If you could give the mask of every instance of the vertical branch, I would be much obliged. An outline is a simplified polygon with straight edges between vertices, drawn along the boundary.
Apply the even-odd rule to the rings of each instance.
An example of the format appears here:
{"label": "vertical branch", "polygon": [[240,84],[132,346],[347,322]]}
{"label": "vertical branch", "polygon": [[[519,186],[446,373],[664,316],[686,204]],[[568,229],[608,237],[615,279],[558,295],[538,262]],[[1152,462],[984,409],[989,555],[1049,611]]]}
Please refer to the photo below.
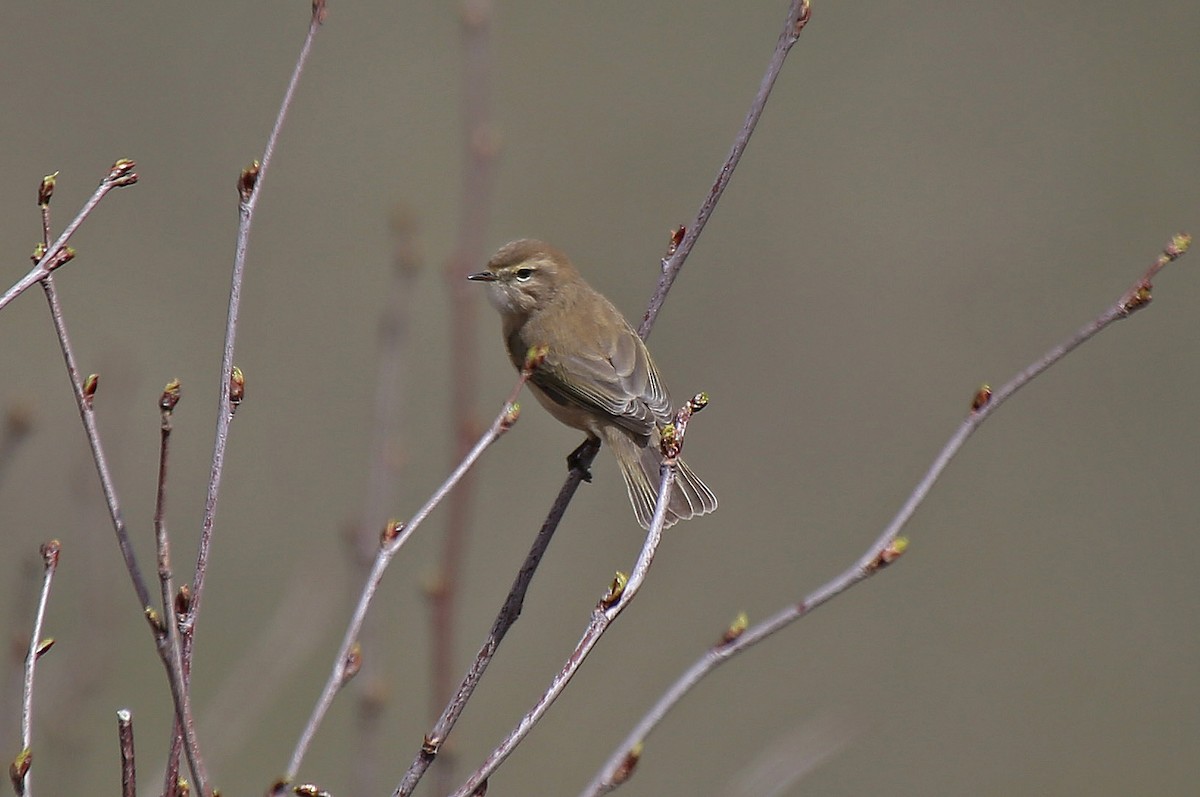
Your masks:
{"label": "vertical branch", "polygon": [[[371,438],[373,443],[368,476],[368,487],[356,535],[349,547],[358,581],[367,580],[378,544],[379,530],[385,524],[397,474],[401,433],[400,422],[405,393],[404,384],[410,350],[409,330],[413,287],[421,259],[418,253],[416,221],[408,208],[396,208],[391,223],[394,241],[389,297],[381,310],[374,410]],[[379,721],[384,707],[386,688],[379,673],[377,624],[368,615],[359,634],[359,644],[364,653],[362,666],[357,677],[356,735],[351,766],[354,783],[353,793],[361,796],[380,792],[379,767],[383,755]]]}
{"label": "vertical branch", "polygon": [[22,736],[22,750],[10,767],[10,774],[17,797],[25,797],[31,794],[29,773],[32,761],[33,694],[36,665],[41,656],[47,652],[53,644],[53,639],[42,640],[42,631],[51,588],[61,552],[61,545],[58,540],[51,540],[41,546],[40,552],[43,560],[43,579],[32,632],[25,660],[21,722]]}
{"label": "vertical branch", "polygon": [[[446,263],[445,274],[450,296],[451,340],[451,414],[454,431],[453,459],[462,459],[479,431],[475,408],[478,369],[477,298],[465,278],[485,255],[485,241],[499,141],[491,119],[491,34],[493,7],[491,0],[466,0],[461,11],[461,31],[464,62],[463,81],[464,168],[458,237],[454,253]],[[473,473],[465,478],[449,508],[439,571],[429,591],[432,643],[430,714],[436,717],[452,690],[454,674],[455,619],[460,576],[470,522],[475,482]]]}
{"label": "vertical branch", "polygon": [[[207,794],[208,777],[199,748],[191,707],[189,686],[185,677],[179,624],[165,515],[166,489],[173,411],[181,397],[181,387],[177,379],[166,384],[159,401],[160,419],[160,453],[153,524],[155,535],[157,564],[162,604],[162,617],[154,622],[156,646],[166,669],[175,711],[175,726],[181,730],[188,762],[200,794]],[[177,769],[168,782],[173,787],[177,780]]]}
{"label": "vertical branch", "polygon": [[[219,382],[217,420],[209,482],[206,495],[196,564],[185,615],[181,617],[182,643],[182,669],[185,686],[189,682],[196,621],[201,607],[227,444],[233,415],[244,388],[240,372],[234,367],[234,355],[249,236],[263,181],[269,168],[278,139],[317,33],[326,16],[325,0],[313,0],[309,27],[265,147],[261,162],[255,162],[241,173],[238,184],[239,198],[239,219]],[[183,742],[183,731],[177,725],[168,760],[168,776],[175,771]],[[169,784],[167,797],[175,792],[175,785]]]}
{"label": "vertical branch", "polygon": [[317,32],[325,16],[325,0],[314,0],[310,25],[260,162],[256,162],[242,172],[238,183],[239,197],[239,220],[220,376],[216,434],[195,573],[192,585],[190,610],[184,621],[186,630],[184,648],[185,665],[190,666],[195,624],[200,610],[229,431],[238,398],[230,388],[234,377],[234,354],[240,311],[240,303],[249,239],[254,213],[277,142]]}

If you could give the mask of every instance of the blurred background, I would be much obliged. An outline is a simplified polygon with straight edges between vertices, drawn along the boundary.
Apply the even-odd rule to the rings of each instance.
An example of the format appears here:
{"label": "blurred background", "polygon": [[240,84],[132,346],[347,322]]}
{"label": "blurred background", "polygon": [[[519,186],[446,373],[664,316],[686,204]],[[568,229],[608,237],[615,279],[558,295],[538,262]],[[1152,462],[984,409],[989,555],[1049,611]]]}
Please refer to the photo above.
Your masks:
{"label": "blurred background", "polygon": [[[650,344],[677,399],[705,389],[713,403],[689,428],[687,459],[721,497],[720,511],[669,533],[648,582],[559,702],[491,782],[491,794],[576,794],[646,708],[744,610],[756,622],[845,569],[880,532],[959,422],[981,382],[998,385],[1118,298],[1175,232],[1200,227],[1200,62],[1194,52],[1200,9],[1192,2],[1010,4],[878,2],[816,4],[744,159],[662,312]],[[1103,333],[1016,397],[972,438],[907,530],[913,545],[900,563],[716,672],[651,737],[626,794],[1187,794],[1200,776],[1200,600],[1196,596],[1200,278],[1194,253],[1158,277],[1153,307]],[[226,793],[260,793],[279,775],[324,680],[359,586],[344,532],[361,519],[368,481],[381,316],[392,286],[394,208],[403,204],[419,224],[420,268],[406,286],[410,346],[397,394],[396,476],[384,518],[409,516],[453,466],[447,261],[456,243],[462,195],[462,61],[458,3],[332,3],[264,186],[251,241],[237,358],[248,393],[234,424],[195,662],[194,699],[214,781]],[[178,576],[193,563],[210,457],[236,215],[236,175],[261,152],[309,19],[307,2],[47,2],[10,4],[0,36],[0,204],[6,287],[23,274],[40,231],[35,198],[43,174],[61,171],[52,209],[57,232],[117,157],[135,158],[142,182],[108,197],[72,241],[80,253],[57,280],[83,371],[102,374],[96,405],[131,533],[150,576],[159,391],[174,376],[184,384],[176,419],[168,512]],[[494,120],[502,141],[483,257],[510,238],[539,235],[562,248],[636,324],[654,287],[671,228],[691,220],[742,121],[778,34],[787,3],[623,2],[496,4],[493,34]],[[132,709],[143,790],[157,791],[171,712],[166,682],[118,555],[43,299],[35,288],[0,313],[0,403],[32,417],[32,431],[5,463],[0,497],[0,631],[17,646],[0,668],[3,755],[19,750],[19,657],[33,613],[38,543],[57,536],[65,546],[45,631],[58,642],[38,670],[34,781],[47,794],[118,784],[114,711]],[[629,569],[642,542],[610,455],[602,451],[538,573],[524,611],[452,737],[460,781],[517,721],[562,664],[615,571]],[[580,440],[525,397],[526,413],[480,463],[459,602],[455,679],[473,657],[565,473],[563,458]],[[442,506],[392,564],[371,614],[384,647],[368,651],[383,700],[378,794],[394,788],[430,724],[428,583],[435,576],[447,512]],[[339,796],[356,791],[355,697],[338,700],[300,774]],[[482,290],[478,298],[478,419],[492,418],[514,381]]]}

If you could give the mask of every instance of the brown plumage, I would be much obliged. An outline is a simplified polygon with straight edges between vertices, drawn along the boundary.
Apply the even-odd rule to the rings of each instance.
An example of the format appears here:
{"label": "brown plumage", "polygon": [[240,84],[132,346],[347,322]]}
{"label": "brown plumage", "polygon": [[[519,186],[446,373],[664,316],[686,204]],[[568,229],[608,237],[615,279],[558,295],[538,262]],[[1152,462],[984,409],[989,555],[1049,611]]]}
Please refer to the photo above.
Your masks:
{"label": "brown plumage", "polygon": [[[492,257],[484,271],[470,275],[470,279],[487,283],[489,300],[500,312],[505,343],[514,366],[521,370],[530,347],[547,345],[547,356],[529,381],[539,402],[558,420],[601,440],[612,449],[621,469],[638,523],[647,528],[652,518],[660,476],[659,428],[671,421],[671,400],[646,346],[618,310],[604,297],[587,284],[564,253],[543,242],[526,238],[505,245]],[[665,524],[714,511],[718,502],[709,488],[680,460]]]}

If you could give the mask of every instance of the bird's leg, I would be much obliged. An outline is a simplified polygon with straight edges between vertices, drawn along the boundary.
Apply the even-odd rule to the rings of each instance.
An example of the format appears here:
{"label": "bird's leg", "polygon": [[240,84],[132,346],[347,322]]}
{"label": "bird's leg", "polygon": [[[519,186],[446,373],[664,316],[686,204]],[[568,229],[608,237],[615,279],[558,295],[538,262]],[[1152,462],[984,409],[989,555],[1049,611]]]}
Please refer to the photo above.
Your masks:
{"label": "bird's leg", "polygon": [[566,459],[569,471],[579,472],[582,480],[591,483],[592,479],[590,465],[598,450],[600,439],[590,436],[568,455]]}

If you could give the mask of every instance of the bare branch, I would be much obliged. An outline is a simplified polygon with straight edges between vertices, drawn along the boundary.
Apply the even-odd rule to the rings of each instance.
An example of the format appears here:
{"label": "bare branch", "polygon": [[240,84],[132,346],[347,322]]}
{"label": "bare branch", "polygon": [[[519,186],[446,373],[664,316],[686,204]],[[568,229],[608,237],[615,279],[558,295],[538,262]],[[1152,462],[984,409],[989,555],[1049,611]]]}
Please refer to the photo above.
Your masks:
{"label": "bare branch", "polygon": [[407,523],[390,522],[385,528],[375,560],[348,625],[329,677],[295,748],[284,776],[272,786],[270,792],[279,795],[293,782],[316,732],[337,693],[356,672],[361,661],[361,651],[358,645],[358,637],[371,602],[388,566],[395,555],[428,516],[442,501],[477,461],[484,451],[516,423],[520,410],[515,399],[530,377],[537,363],[531,358],[530,367],[524,369],[500,412],[472,449],[451,474]]}
{"label": "bare branch", "polygon": [[[133,170],[135,166],[134,160],[120,159],[114,163],[93,194],[55,242],[39,248],[37,262],[31,270],[0,297],[0,311],[31,286],[42,281],[55,270],[73,257],[73,253],[65,246],[79,227],[106,195],[115,188],[131,185],[137,182],[138,176]],[[45,209],[53,192],[52,184],[48,191],[44,188],[39,191],[39,205]],[[48,228],[44,220],[43,229],[48,234]],[[49,175],[41,184],[46,185]]]}
{"label": "bare branch", "polygon": [[204,760],[200,753],[190,702],[190,692],[184,673],[179,618],[176,609],[176,596],[170,560],[170,549],[165,517],[167,471],[173,411],[180,399],[181,391],[179,380],[173,380],[165,386],[159,401],[160,417],[160,454],[153,525],[155,533],[158,572],[163,610],[161,620],[155,624],[155,639],[159,654],[166,669],[175,711],[176,727],[182,729],[185,753],[201,794],[205,794],[208,778]]}
{"label": "bare branch", "polygon": [[485,785],[487,780],[540,720],[561,694],[605,632],[636,596],[647,576],[660,542],[685,431],[692,414],[707,405],[707,398],[701,394],[687,403],[677,412],[674,424],[664,429],[662,439],[663,463],[661,467],[661,479],[653,517],[643,546],[628,577],[619,572],[609,590],[593,610],[591,619],[579,642],[542,696],[483,763],[452,796],[468,797]]}
{"label": "bare branch", "polygon": [[[184,683],[189,682],[196,621],[201,607],[230,426],[241,396],[240,372],[234,367],[234,354],[250,232],[263,181],[269,168],[278,139],[318,31],[326,16],[325,0],[313,0],[310,24],[261,159],[242,171],[238,181],[239,203],[239,224],[236,242],[219,385],[217,420],[209,482],[206,497],[196,564],[186,616],[182,617],[182,660]],[[166,794],[175,793],[174,778],[183,741],[183,730],[177,727],[168,761]],[[208,797],[202,789],[200,797]]]}
{"label": "bare branch", "polygon": [[647,339],[670,289],[682,268],[686,259],[724,192],[757,125],[787,56],[811,17],[811,10],[808,0],[792,0],[784,25],[755,98],[710,191],[701,205],[691,225],[684,228],[680,240],[672,242],[671,250],[662,265],[662,274],[638,330],[643,339]]}
{"label": "bare branch", "polygon": [[41,656],[52,647],[54,639],[42,639],[43,626],[51,588],[61,552],[61,543],[57,540],[51,540],[41,546],[40,551],[43,562],[43,579],[30,641],[25,658],[21,723],[22,733],[22,751],[10,766],[10,774],[17,797],[26,797],[31,794],[29,773],[32,761],[33,696],[36,665]]}
{"label": "bare branch", "polygon": [[708,650],[673,683],[616,749],[580,796],[591,797],[611,791],[627,779],[647,737],[672,708],[702,679],[726,661],[800,619],[851,587],[867,579],[900,557],[909,543],[900,534],[948,465],[974,431],[1011,396],[1076,348],[1116,321],[1147,305],[1151,299],[1151,281],[1162,268],[1185,253],[1191,241],[1190,235],[1180,234],[1175,236],[1138,280],[1112,305],[1062,343],[1054,347],[993,392],[986,384],[974,396],[969,413],[941,450],[899,511],[875,541],[853,565],[797,602],[782,609],[757,625],[731,627],[717,644]]}

